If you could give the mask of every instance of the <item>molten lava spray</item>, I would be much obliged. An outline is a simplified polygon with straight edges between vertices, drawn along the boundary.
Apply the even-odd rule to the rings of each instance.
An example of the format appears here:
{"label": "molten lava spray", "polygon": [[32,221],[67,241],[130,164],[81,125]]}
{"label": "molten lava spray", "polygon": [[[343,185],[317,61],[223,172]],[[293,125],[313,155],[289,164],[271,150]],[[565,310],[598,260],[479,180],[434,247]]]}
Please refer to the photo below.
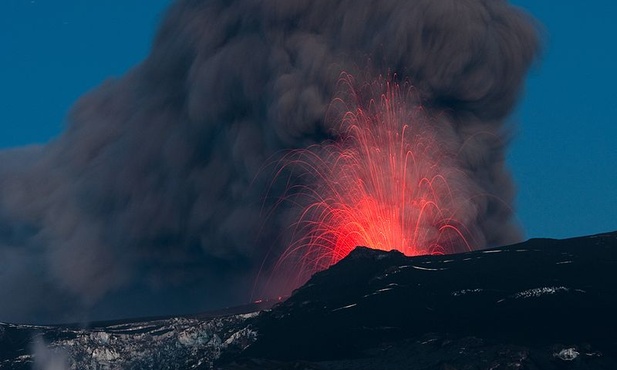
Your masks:
{"label": "molten lava spray", "polygon": [[384,250],[398,250],[407,255],[442,254],[468,251],[477,246],[473,242],[475,217],[470,217],[469,210],[472,204],[473,191],[479,191],[461,168],[456,151],[442,140],[448,128],[427,113],[419,103],[413,87],[382,79],[356,88],[353,77],[345,73],[339,83],[343,93],[332,105],[330,119],[337,120],[339,136],[336,140],[291,152],[282,163],[286,166],[297,168],[306,179],[304,184],[288,189],[295,194],[293,202],[300,205],[302,210],[294,229],[292,243],[279,260],[279,265],[292,264],[300,280],[339,261],[358,245]]}

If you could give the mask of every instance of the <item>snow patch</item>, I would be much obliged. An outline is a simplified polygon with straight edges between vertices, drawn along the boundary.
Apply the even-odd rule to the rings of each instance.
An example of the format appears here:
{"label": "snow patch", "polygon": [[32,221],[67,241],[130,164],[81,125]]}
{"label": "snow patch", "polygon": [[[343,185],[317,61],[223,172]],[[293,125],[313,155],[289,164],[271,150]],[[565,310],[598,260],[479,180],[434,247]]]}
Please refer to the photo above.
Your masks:
{"label": "snow patch", "polygon": [[182,368],[195,368],[195,364],[210,364],[220,356],[222,350],[243,349],[255,341],[257,333],[249,328],[247,320],[256,316],[259,312],[207,319],[183,318],[176,318],[137,323],[133,323],[108,326],[104,331],[98,330],[91,332],[86,329],[63,328],[55,329],[59,339],[48,344],[41,341],[35,345],[34,352],[29,361],[33,360],[37,365],[58,364],[63,365],[62,369],[78,370],[83,369],[158,369],[162,360],[170,364],[179,361],[189,361],[192,365],[184,364]]}
{"label": "snow patch", "polygon": [[483,291],[483,289],[462,289],[464,290],[460,290],[452,292],[451,295],[456,297],[472,293],[478,293]]}
{"label": "snow patch", "polygon": [[241,320],[245,320],[250,319],[256,317],[260,314],[260,311],[256,311],[256,312],[247,313],[245,314],[241,314],[235,315],[235,317]]}
{"label": "snow patch", "polygon": [[385,287],[387,288],[383,288],[376,291],[376,293],[384,292],[389,291],[393,289],[392,287]]}
{"label": "snow patch", "polygon": [[354,304],[347,305],[342,307],[337,308],[331,311],[333,312],[346,309],[352,308],[358,305],[356,304],[358,303],[354,303]]}
{"label": "snow patch", "polygon": [[109,343],[110,339],[110,335],[109,334],[102,331],[98,331],[100,332],[93,332],[91,335],[91,340],[101,345],[105,345]]}
{"label": "snow patch", "polygon": [[232,345],[244,349],[249,345],[256,340],[257,336],[257,332],[247,327],[234,333],[226,340],[222,343],[221,347],[225,349]]}
{"label": "snow patch", "polygon": [[572,361],[576,359],[580,354],[574,347],[573,348],[569,348],[563,349],[559,352],[558,353],[554,353],[554,357],[557,357],[565,361]]}
{"label": "snow patch", "polygon": [[413,268],[418,270],[429,271],[440,271],[449,270],[446,268],[432,268],[422,267],[413,265],[409,265]]}
{"label": "snow patch", "polygon": [[557,287],[544,287],[531,289],[520,292],[513,295],[514,298],[536,298],[545,295],[551,295],[564,292],[569,292],[568,288],[561,286]]}
{"label": "snow patch", "polygon": [[112,349],[106,348],[95,348],[92,352],[92,357],[95,361],[102,362],[110,362],[116,360],[120,357],[120,354]]}

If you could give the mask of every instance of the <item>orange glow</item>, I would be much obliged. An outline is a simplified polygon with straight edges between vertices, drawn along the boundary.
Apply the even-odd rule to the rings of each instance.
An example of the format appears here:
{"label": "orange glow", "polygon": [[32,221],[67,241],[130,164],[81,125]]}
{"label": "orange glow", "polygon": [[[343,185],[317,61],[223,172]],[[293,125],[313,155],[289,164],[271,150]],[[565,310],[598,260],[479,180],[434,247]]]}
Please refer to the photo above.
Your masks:
{"label": "orange glow", "polygon": [[380,81],[367,87],[378,97],[362,104],[361,93],[352,88],[354,83],[350,76],[346,76],[341,80],[349,96],[336,100],[332,105],[343,104],[346,111],[335,128],[338,138],[334,141],[290,153],[284,162],[286,166],[300,169],[303,175],[312,180],[291,192],[300,194],[295,200],[303,208],[294,227],[292,243],[279,260],[279,265],[292,261],[299,272],[312,273],[326,268],[342,259],[357,246],[366,246],[383,250],[397,249],[407,255],[442,254],[471,250],[464,224],[458,219],[469,198],[465,192],[450,186],[451,181],[461,183],[465,176],[456,165],[456,156],[439,139],[438,122],[432,120],[420,105],[414,102],[410,93],[402,94],[399,84]]}

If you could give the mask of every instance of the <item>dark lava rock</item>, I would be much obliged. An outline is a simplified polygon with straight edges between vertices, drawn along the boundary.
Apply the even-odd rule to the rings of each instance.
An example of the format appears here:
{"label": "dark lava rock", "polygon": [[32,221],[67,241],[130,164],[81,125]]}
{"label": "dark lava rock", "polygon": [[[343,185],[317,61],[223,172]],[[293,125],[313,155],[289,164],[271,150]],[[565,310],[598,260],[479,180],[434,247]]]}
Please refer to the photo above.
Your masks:
{"label": "dark lava rock", "polygon": [[[251,325],[258,334],[257,341],[241,353],[228,355],[237,358],[265,358],[280,361],[313,361],[328,369],[353,368],[458,369],[536,369],[617,369],[617,316],[617,232],[568,240],[535,239],[516,245],[449,256],[407,257],[398,252],[386,252],[360,248],[329,269],[315,275],[283,303],[257,317]],[[431,341],[422,340],[427,333],[433,333],[436,343],[443,343],[436,349]],[[385,353],[379,348],[391,348]]]}

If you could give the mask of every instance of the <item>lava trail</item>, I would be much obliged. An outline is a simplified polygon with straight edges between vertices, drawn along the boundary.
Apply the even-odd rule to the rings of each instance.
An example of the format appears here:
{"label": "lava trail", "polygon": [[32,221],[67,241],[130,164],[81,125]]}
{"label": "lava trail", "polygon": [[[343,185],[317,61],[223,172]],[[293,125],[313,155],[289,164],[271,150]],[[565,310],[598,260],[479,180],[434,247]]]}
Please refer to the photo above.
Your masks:
{"label": "lava trail", "polygon": [[444,254],[468,251],[474,249],[475,221],[472,198],[479,190],[461,167],[456,148],[446,142],[448,125],[427,112],[419,102],[412,86],[408,83],[399,84],[391,79],[379,78],[375,82],[358,84],[350,74],[343,74],[339,83],[340,94],[333,102],[327,119],[338,121],[339,138],[309,148],[291,151],[282,162],[282,166],[294,168],[294,175],[304,179],[303,184],[290,186],[287,199],[295,204],[300,210],[293,228],[290,247],[286,249],[278,261],[278,268],[290,264],[300,280],[339,261],[358,245],[384,250],[396,249],[410,256],[428,254]]}

